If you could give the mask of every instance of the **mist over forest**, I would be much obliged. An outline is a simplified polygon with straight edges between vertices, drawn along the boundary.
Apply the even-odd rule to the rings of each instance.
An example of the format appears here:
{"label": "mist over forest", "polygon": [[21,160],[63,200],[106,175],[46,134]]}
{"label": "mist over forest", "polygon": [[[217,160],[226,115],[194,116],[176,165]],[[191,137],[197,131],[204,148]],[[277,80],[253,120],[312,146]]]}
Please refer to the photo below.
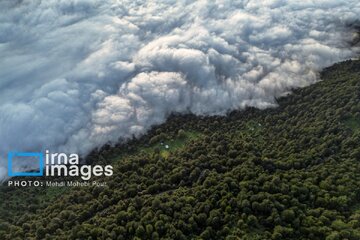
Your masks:
{"label": "mist over forest", "polygon": [[[11,151],[42,151],[75,152],[84,156],[94,149],[110,142],[141,136],[154,125],[163,123],[171,113],[192,113],[198,115],[223,115],[230,111],[250,106],[262,109],[277,106],[276,98],[288,93],[293,89],[310,85],[318,81],[319,71],[337,62],[354,57],[359,50],[357,30],[360,12],[360,4],[357,0],[286,1],[282,0],[258,1],[98,1],[73,0],[61,1],[6,1],[0,1],[0,177],[7,176],[5,153]],[[17,164],[14,169],[30,170],[32,166]]]}

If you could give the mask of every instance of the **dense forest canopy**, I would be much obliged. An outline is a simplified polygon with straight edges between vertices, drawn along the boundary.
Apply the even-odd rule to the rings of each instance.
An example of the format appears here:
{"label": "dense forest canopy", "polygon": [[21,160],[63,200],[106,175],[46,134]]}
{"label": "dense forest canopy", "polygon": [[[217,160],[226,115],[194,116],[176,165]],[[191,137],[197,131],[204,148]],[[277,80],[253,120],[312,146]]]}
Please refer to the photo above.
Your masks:
{"label": "dense forest canopy", "polygon": [[0,190],[0,239],[217,239],[360,239],[360,61],[356,60],[337,64],[324,70],[321,75],[322,81],[312,86],[296,90],[291,95],[278,99],[279,107],[260,111],[253,108],[232,112],[223,117],[198,117],[191,115],[172,116],[165,124],[156,127],[140,139],[115,146],[106,146],[88,157],[89,162],[100,164],[111,163],[114,167],[114,177],[98,180],[107,182],[107,187],[72,187],[15,188],[2,186]]}

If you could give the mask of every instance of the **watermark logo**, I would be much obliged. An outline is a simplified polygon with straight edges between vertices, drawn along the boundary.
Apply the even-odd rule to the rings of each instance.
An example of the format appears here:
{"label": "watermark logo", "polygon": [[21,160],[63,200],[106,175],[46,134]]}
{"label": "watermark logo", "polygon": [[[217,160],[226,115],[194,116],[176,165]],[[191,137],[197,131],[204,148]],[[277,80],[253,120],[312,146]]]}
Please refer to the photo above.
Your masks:
{"label": "watermark logo", "polygon": [[[43,153],[35,152],[9,152],[8,155],[8,175],[12,177],[17,176],[43,176],[44,162],[44,158]],[[14,172],[13,169],[13,160],[16,158],[34,158],[38,161],[39,167],[39,171],[37,172]]]}
{"label": "watermark logo", "polygon": [[[52,153],[47,149],[44,154],[40,152],[8,152],[8,175],[11,177],[22,176],[49,176],[58,177],[63,176],[80,177],[84,180],[89,180],[93,176],[113,176],[113,167],[110,165],[103,166],[101,165],[86,165],[80,164],[78,154]],[[28,172],[14,172],[14,160],[19,161],[26,159],[33,161],[37,161],[39,168],[39,170],[35,172],[34,171]]]}

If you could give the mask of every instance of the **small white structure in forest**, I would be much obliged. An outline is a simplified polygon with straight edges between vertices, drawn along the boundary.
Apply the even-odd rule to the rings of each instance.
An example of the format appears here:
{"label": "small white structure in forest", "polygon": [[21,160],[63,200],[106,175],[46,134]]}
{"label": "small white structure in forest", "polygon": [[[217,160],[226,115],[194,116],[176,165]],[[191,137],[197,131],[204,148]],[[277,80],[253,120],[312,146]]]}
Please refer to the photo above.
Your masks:
{"label": "small white structure in forest", "polygon": [[165,148],[168,149],[169,149],[169,145],[165,145]]}

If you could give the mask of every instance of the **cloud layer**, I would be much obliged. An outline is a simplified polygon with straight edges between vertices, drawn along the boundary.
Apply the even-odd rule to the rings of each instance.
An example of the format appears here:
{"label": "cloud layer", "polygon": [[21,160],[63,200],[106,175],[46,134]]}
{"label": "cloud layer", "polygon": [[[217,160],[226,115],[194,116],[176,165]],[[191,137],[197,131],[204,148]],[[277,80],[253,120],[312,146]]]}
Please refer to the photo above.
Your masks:
{"label": "cloud layer", "polygon": [[[37,151],[48,149],[55,151],[74,152],[85,155],[94,148],[106,143],[141,135],[154,124],[162,123],[171,112],[190,112],[201,115],[223,114],[230,110],[250,106],[265,108],[276,105],[275,98],[295,88],[306,86],[315,82],[321,69],[334,63],[355,56],[358,49],[350,44],[356,34],[348,27],[359,21],[360,3],[356,0],[311,0],[295,1],[275,0],[209,1],[164,0],[160,1],[106,0],[17,0],[5,0],[0,3],[0,178],[7,175],[6,156],[7,151]],[[19,169],[30,166],[18,164],[15,168]]]}

